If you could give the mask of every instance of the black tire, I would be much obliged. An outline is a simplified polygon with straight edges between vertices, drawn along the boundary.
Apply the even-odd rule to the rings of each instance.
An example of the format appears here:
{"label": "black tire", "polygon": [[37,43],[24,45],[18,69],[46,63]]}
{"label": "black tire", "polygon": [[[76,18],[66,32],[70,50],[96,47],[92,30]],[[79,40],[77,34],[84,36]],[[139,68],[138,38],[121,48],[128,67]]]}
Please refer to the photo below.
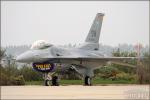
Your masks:
{"label": "black tire", "polygon": [[52,79],[52,86],[59,86],[58,79],[58,77],[57,76],[53,76]]}
{"label": "black tire", "polygon": [[91,86],[92,85],[91,82],[91,78],[88,76],[86,76],[84,80],[84,85],[87,86]]}
{"label": "black tire", "polygon": [[50,85],[50,80],[45,80],[45,86],[50,86],[51,84]]}

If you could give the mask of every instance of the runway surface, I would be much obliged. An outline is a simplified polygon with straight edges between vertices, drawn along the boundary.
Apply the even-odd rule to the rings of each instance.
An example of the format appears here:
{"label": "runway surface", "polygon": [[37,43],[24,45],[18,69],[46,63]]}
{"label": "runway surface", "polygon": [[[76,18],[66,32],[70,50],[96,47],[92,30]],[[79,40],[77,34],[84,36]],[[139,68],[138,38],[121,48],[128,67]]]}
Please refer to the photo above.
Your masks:
{"label": "runway surface", "polygon": [[1,89],[1,99],[149,99],[149,85],[133,85],[111,86],[87,86],[75,85],[71,85],[69,86],[48,86],[50,87],[42,86],[2,86]]}

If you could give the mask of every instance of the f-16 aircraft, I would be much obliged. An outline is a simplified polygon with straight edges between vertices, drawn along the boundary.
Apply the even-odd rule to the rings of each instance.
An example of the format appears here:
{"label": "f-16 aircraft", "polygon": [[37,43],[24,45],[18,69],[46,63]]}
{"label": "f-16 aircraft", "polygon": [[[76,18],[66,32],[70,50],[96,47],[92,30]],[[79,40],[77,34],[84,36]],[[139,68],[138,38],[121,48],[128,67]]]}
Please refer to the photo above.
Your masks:
{"label": "f-16 aircraft", "polygon": [[[104,54],[102,54],[98,51],[99,49],[99,40],[102,23],[104,15],[103,13],[97,13],[93,23],[87,36],[84,43],[79,46],[75,48],[71,48],[65,47],[56,46],[47,42],[43,40],[36,41],[36,42],[32,44],[31,49],[20,55],[15,59],[19,62],[26,63],[32,63],[33,68],[36,70],[45,74],[45,85],[47,86],[51,85],[56,86],[58,85],[58,76],[52,76],[52,79],[50,79],[49,74],[54,72],[57,67],[57,64],[64,64],[66,68],[67,67],[70,67],[80,74],[83,75],[84,81],[84,85],[92,85],[91,80],[94,75],[94,70],[101,67],[106,65],[109,62],[119,62],[121,61],[134,59],[136,57],[109,57]],[[49,83],[52,82],[51,84]]]}

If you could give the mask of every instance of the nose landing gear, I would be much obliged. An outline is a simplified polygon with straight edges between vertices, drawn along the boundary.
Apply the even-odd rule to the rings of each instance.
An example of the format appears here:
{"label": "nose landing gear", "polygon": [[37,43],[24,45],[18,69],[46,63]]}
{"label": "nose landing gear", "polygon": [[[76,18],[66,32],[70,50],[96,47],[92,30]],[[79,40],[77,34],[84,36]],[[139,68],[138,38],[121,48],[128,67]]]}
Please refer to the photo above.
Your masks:
{"label": "nose landing gear", "polygon": [[45,73],[44,76],[44,81],[45,79],[44,85],[47,86],[51,86],[49,85],[54,86],[59,86],[58,77],[59,76],[53,76],[54,73]]}

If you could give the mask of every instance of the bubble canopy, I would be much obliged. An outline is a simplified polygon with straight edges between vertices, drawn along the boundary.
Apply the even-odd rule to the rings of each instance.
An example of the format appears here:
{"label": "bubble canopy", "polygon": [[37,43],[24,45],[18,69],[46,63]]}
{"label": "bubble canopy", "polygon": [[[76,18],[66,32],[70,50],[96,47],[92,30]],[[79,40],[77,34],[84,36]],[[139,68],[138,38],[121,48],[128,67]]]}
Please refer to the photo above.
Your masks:
{"label": "bubble canopy", "polygon": [[32,44],[30,49],[44,49],[52,46],[53,45],[44,40],[38,40],[36,41]]}

